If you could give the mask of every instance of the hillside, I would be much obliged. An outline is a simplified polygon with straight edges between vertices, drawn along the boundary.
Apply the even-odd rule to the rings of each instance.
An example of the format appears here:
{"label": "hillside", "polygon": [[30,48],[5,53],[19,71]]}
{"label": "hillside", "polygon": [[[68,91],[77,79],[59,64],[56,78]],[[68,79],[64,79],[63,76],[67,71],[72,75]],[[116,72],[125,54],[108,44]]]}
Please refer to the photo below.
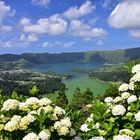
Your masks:
{"label": "hillside", "polygon": [[[61,88],[59,87],[65,86],[61,81],[61,77],[55,76],[50,75],[46,73],[37,72],[33,72],[33,71],[18,69],[20,70],[6,70],[0,71],[0,90],[1,88],[3,92],[8,95],[12,93],[13,90],[17,91],[18,93],[28,95],[30,89],[35,85],[37,86],[39,90],[39,94],[53,93],[58,90]],[[7,86],[8,84],[8,88]]]}
{"label": "hillside", "polygon": [[139,48],[135,48],[122,50],[108,51],[97,51],[83,52],[65,53],[56,54],[42,53],[25,53],[20,55],[12,54],[8,54],[0,55],[0,63],[1,61],[0,68],[8,69],[11,68],[19,68],[28,66],[32,65],[43,64],[60,63],[79,62],[83,62],[92,63],[96,62],[111,63],[123,63],[127,62],[131,60],[136,60],[140,59],[140,46]]}

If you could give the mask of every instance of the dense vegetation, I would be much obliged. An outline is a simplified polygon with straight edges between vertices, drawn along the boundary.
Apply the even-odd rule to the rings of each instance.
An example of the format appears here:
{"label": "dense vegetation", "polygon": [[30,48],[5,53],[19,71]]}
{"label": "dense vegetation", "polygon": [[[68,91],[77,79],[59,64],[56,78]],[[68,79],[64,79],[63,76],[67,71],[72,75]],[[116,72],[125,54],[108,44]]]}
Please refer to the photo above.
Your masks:
{"label": "dense vegetation", "polygon": [[118,65],[113,65],[106,67],[103,68],[99,70],[94,71],[90,71],[89,73],[89,77],[92,78],[96,78],[102,81],[111,81],[115,82],[119,81],[128,82],[130,78],[130,74],[129,73],[126,69],[125,67],[124,69],[124,65],[122,65],[116,64]]}
{"label": "dense vegetation", "polygon": [[0,71],[0,89],[2,89],[2,92],[8,95],[14,91],[18,92],[20,94],[28,95],[29,93],[29,91],[35,84],[39,90],[39,94],[42,95],[40,94],[54,93],[54,92],[59,90],[62,86],[65,87],[65,85],[61,82],[61,78],[57,76],[55,76],[49,75],[45,73],[35,72],[27,70],[23,70],[22,69],[18,70],[14,70],[4,71]]}

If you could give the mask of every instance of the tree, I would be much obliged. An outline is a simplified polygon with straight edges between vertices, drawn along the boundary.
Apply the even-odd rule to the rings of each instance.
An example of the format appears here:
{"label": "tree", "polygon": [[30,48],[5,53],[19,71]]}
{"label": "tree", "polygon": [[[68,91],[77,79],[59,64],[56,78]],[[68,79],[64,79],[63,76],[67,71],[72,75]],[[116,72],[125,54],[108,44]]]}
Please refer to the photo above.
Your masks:
{"label": "tree", "polygon": [[77,87],[73,96],[72,103],[71,101],[70,108],[72,108],[73,110],[77,110],[81,109],[82,101],[82,94],[79,87]]}
{"label": "tree", "polygon": [[85,92],[83,94],[83,103],[84,105],[89,104],[93,101],[94,98],[93,93],[88,87]]}
{"label": "tree", "polygon": [[118,96],[119,92],[118,91],[118,86],[114,84],[110,84],[108,88],[106,90],[103,96],[99,96],[99,99],[103,100],[104,98],[110,96],[110,97],[114,97]]}
{"label": "tree", "polygon": [[56,105],[62,107],[62,108],[66,108],[67,104],[68,104],[68,100],[66,95],[65,92],[65,88],[63,85],[58,93],[58,96],[56,101]]}

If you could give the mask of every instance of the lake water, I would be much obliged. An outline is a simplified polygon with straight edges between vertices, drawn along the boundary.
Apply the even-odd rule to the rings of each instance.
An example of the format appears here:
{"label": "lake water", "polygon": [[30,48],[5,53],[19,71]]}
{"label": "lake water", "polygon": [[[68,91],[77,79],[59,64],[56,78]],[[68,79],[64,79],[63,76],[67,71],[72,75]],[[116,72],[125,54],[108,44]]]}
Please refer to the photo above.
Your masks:
{"label": "lake water", "polygon": [[[74,76],[74,78],[66,80],[64,80],[62,81],[66,84],[66,88],[69,89],[66,91],[66,95],[67,95],[69,100],[71,101],[72,97],[73,97],[74,91],[77,88],[75,87],[80,87],[81,91],[87,90],[85,89],[89,87],[95,96],[103,94],[108,86],[108,84],[104,82],[99,81],[95,79],[91,79],[87,76],[89,75],[85,73],[74,72],[73,70],[75,69],[88,70],[95,70],[100,68],[103,67],[103,64],[99,63],[90,64],[84,63],[60,63],[58,64],[50,64],[34,66],[32,69],[36,71],[43,71],[41,72],[53,71],[59,74],[68,74]],[[53,95],[51,95],[51,98],[56,98],[57,94]]]}

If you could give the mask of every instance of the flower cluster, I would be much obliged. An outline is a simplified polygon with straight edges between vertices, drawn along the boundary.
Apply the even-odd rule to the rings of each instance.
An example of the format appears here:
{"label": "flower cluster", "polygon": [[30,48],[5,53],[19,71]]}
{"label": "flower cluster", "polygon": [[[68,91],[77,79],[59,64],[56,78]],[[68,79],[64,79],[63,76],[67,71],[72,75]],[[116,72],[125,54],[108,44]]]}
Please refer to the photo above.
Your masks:
{"label": "flower cluster", "polygon": [[94,101],[93,106],[92,114],[87,119],[80,129],[81,133],[83,133],[87,134],[87,138],[85,139],[92,140],[103,140],[107,139],[118,140],[135,140],[140,139],[140,128],[139,124],[140,120],[140,63],[132,68],[132,73],[133,75],[131,79],[130,78],[130,83],[124,83],[119,86],[118,91],[119,92],[118,96],[114,98],[110,97],[105,97],[104,102],[98,101]]}
{"label": "flower cluster", "polygon": [[40,140],[38,139],[45,140],[49,140],[51,137],[51,132],[47,129],[42,130],[38,135],[36,133],[32,132],[27,134],[23,139],[24,140]]}
{"label": "flower cluster", "polygon": [[9,99],[4,102],[2,107],[1,109],[1,113],[6,114],[0,116],[0,120],[1,124],[0,125],[0,129],[3,133],[3,138],[8,134],[14,137],[14,133],[11,132],[15,132],[20,133],[22,134],[20,138],[20,139],[27,140],[47,140],[51,139],[52,135],[54,139],[60,138],[63,137],[71,137],[75,135],[76,134],[71,132],[76,132],[72,128],[72,124],[69,117],[65,117],[65,110],[59,107],[54,105],[50,99],[46,98],[39,99],[35,97],[30,97],[24,102],[20,102],[14,99]]}
{"label": "flower cluster", "polygon": [[66,135],[70,133],[72,124],[71,125],[70,118],[66,117],[67,118],[64,118],[59,121],[55,122],[54,127],[57,131],[59,135]]}

